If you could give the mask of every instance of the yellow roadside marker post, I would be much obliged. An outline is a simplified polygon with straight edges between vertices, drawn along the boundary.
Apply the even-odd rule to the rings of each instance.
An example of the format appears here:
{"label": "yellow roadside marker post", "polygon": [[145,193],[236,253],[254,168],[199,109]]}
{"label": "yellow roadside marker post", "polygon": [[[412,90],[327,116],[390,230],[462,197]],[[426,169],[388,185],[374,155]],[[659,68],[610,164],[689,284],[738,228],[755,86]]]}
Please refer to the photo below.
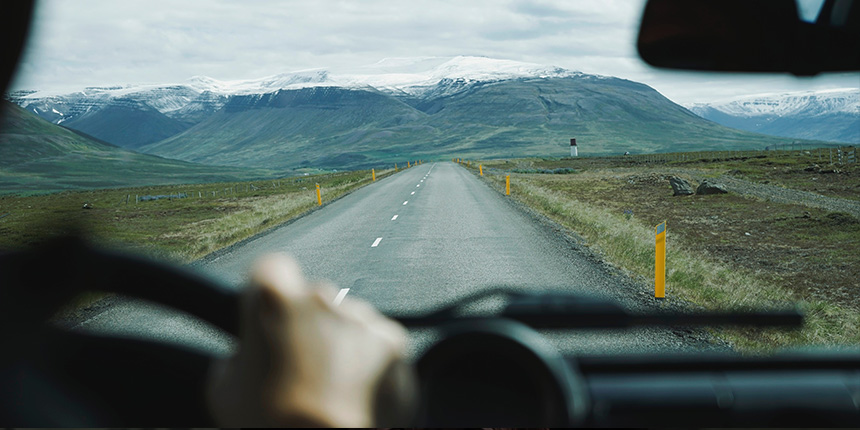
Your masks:
{"label": "yellow roadside marker post", "polygon": [[320,185],[316,184],[316,192],[318,201],[318,205],[322,206],[321,197]]}
{"label": "yellow roadside marker post", "polygon": [[655,261],[655,298],[662,299],[665,297],[665,280],[666,270],[665,266],[666,256],[666,221],[663,222],[655,227],[656,244]]}
{"label": "yellow roadside marker post", "polygon": [[372,169],[372,179],[373,181],[377,180],[375,178],[375,169]]}
{"label": "yellow roadside marker post", "polygon": [[407,160],[407,167],[411,167],[409,160],[408,162]]}
{"label": "yellow roadside marker post", "polygon": [[482,165],[479,164],[479,168],[480,176],[483,176]]}
{"label": "yellow roadside marker post", "polygon": [[399,171],[398,170],[398,169],[396,162],[394,168],[395,166],[395,172]]}
{"label": "yellow roadside marker post", "polygon": [[510,175],[507,175],[506,178],[506,195],[510,196]]}
{"label": "yellow roadside marker post", "polygon": [[459,165],[460,161],[460,158],[457,158],[457,162]]}

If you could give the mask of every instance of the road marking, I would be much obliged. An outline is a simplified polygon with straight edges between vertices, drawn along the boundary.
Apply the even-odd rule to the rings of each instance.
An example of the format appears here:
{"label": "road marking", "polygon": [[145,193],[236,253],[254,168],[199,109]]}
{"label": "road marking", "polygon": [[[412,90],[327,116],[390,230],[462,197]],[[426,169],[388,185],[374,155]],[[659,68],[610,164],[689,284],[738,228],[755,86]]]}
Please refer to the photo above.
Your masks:
{"label": "road marking", "polygon": [[422,182],[424,182],[423,178],[420,182],[424,183]]}
{"label": "road marking", "polygon": [[347,288],[344,288],[339,291],[333,302],[335,306],[338,306],[344,299],[346,295],[349,291],[351,289]]}
{"label": "road marking", "polygon": [[404,201],[403,205],[406,205],[408,202],[409,201]]}
{"label": "road marking", "polygon": [[412,193],[411,191],[411,195],[414,195],[415,194],[414,190]]}
{"label": "road marking", "polygon": [[382,239],[382,237],[378,237],[373,243],[371,246],[372,247],[377,247]]}
{"label": "road marking", "polygon": [[417,185],[416,186],[416,187],[420,187],[420,184],[419,184]]}
{"label": "road marking", "polygon": [[398,215],[394,215],[391,219],[392,221],[397,219]]}

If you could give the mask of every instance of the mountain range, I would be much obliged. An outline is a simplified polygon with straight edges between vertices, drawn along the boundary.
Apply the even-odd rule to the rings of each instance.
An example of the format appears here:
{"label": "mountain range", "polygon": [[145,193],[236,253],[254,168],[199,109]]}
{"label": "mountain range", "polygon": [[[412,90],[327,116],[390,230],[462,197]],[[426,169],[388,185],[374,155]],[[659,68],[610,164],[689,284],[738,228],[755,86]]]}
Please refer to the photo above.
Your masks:
{"label": "mountain range", "polygon": [[207,166],[134,152],[51,123],[3,99],[0,103],[0,194],[12,192],[37,192],[129,186],[235,181],[271,176],[274,172],[236,168]]}
{"label": "mountain range", "polygon": [[21,91],[10,94],[8,99],[48,120],[136,151],[204,164],[289,169],[301,167],[334,168],[359,168],[414,159],[447,159],[451,157],[486,158],[525,156],[565,156],[570,138],[578,139],[581,154],[605,154],[759,148],[786,140],[729,128],[703,119],[666,98],[647,85],[608,76],[592,75],[556,67],[479,57],[389,59],[342,74],[320,68],[243,81],[221,81],[199,75],[182,84],[93,87],[74,92]]}
{"label": "mountain range", "polygon": [[833,90],[754,95],[711,104],[701,103],[687,105],[688,109],[704,118],[732,128],[783,137],[851,143],[860,143],[860,87]]}

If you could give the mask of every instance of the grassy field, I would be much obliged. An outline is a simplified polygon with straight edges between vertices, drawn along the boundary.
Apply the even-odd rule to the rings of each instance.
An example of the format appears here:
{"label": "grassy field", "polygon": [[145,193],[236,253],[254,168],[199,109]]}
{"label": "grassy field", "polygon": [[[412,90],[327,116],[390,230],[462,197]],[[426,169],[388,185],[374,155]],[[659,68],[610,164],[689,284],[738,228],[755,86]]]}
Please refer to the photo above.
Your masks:
{"label": "grassy field", "polygon": [[[681,300],[709,309],[781,308],[798,305],[807,313],[807,323],[801,331],[745,330],[720,330],[720,335],[745,351],[763,351],[781,347],[820,345],[859,345],[860,337],[860,220],[843,213],[826,211],[797,204],[783,204],[735,194],[674,196],[667,178],[673,171],[696,172],[705,177],[717,177],[724,173],[754,181],[857,200],[860,189],[860,170],[854,165],[818,165],[823,170],[838,170],[827,174],[806,169],[819,161],[817,152],[802,153],[712,155],[704,157],[688,154],[685,161],[669,155],[659,159],[644,160],[631,157],[495,160],[481,162],[486,178],[503,193],[505,174],[511,174],[512,196],[581,235],[604,259],[653,286],[654,244],[653,227],[666,219],[668,227],[667,300]],[[476,169],[479,163],[472,162],[471,169]]]}
{"label": "grassy field", "polygon": [[[326,174],[276,180],[159,186],[83,191],[72,191],[36,196],[0,196],[0,248],[13,248],[36,244],[53,235],[75,228],[82,228],[97,242],[160,258],[186,263],[290,220],[317,207],[315,183],[321,184],[323,204],[371,182],[370,170]],[[171,196],[185,195],[189,197],[140,201],[144,196]],[[394,173],[393,169],[377,172],[377,180]]]}

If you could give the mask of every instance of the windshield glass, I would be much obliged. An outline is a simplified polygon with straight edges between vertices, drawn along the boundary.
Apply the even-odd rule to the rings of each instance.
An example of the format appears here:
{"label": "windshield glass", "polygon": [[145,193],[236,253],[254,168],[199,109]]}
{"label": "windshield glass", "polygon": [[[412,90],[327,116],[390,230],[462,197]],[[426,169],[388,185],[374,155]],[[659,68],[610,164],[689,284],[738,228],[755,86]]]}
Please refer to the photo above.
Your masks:
{"label": "windshield glass", "polygon": [[[353,297],[365,300],[386,314],[418,315],[492,287],[593,296],[614,301],[634,313],[801,308],[807,318],[802,330],[646,328],[620,332],[556,330],[541,332],[564,353],[614,353],[692,350],[759,352],[782,348],[852,346],[860,344],[860,176],[854,147],[860,142],[860,75],[856,71],[800,78],[785,74],[729,74],[671,71],[650,68],[637,56],[635,43],[644,1],[366,2],[88,1],[41,0],[36,8],[26,50],[3,104],[0,137],[0,244],[6,250],[37,244],[76,225],[94,242],[192,268],[225,288],[242,288],[251,263],[264,253],[285,252],[298,259],[309,278],[328,280],[339,288],[337,302]],[[223,351],[231,350],[230,340],[215,329],[148,304],[104,294],[88,294],[57,316],[82,329],[147,336]],[[824,0],[798,2],[800,18],[813,23]],[[433,340],[433,330],[413,330],[412,350],[418,352]],[[499,309],[504,300],[485,300],[467,309],[479,313]]]}

